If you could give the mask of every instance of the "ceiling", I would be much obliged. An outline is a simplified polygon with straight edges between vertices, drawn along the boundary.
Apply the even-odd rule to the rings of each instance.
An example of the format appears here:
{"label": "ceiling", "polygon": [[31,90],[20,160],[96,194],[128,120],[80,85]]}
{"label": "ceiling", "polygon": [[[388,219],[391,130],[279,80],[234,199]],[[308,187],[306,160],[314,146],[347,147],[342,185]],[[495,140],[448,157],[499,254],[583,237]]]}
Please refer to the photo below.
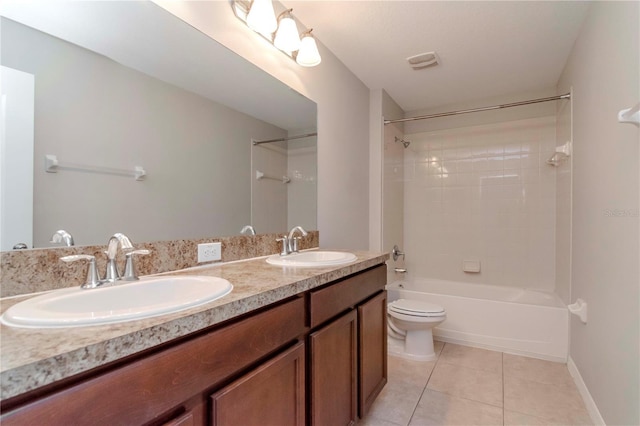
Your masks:
{"label": "ceiling", "polygon": [[[293,14],[307,27],[312,27],[317,39],[334,54],[370,89],[384,89],[405,112],[547,89],[555,87],[587,13],[589,2],[567,1],[470,1],[285,1],[283,5],[294,9]],[[410,68],[405,58],[429,51],[436,51],[440,58],[440,65],[416,71]]]}

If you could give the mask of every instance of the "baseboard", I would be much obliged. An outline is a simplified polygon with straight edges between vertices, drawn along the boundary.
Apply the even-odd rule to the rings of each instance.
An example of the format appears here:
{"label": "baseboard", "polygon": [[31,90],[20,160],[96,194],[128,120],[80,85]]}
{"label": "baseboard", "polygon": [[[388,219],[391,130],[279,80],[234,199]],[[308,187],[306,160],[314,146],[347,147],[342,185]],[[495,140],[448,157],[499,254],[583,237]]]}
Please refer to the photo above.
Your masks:
{"label": "baseboard", "polygon": [[567,366],[569,371],[582,397],[591,419],[595,426],[607,426],[599,411],[596,404],[591,395],[577,367],[571,357],[571,356],[568,357]]}

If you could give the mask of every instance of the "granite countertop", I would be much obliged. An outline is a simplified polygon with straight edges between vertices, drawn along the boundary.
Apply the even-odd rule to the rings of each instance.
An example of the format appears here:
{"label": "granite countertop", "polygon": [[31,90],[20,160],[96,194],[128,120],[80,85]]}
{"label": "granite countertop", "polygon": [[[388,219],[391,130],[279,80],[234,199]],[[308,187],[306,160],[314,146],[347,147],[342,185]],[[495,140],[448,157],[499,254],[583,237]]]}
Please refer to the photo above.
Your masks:
{"label": "granite countertop", "polygon": [[[34,329],[16,328],[0,325],[1,342],[0,353],[0,399],[4,400],[106,364],[230,319],[382,263],[388,259],[388,254],[353,251],[358,260],[349,264],[322,268],[285,268],[267,264],[264,257],[175,271],[169,275],[203,275],[224,278],[235,286],[230,294],[210,303],[179,312],[145,319],[99,326],[51,329]],[[1,312],[30,296],[0,299]]]}

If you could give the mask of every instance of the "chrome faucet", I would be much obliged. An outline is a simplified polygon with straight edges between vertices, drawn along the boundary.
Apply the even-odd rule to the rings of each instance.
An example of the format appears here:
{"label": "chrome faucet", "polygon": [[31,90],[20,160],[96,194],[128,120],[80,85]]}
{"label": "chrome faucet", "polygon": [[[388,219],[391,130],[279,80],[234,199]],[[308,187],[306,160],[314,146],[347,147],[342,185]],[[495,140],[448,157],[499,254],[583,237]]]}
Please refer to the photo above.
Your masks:
{"label": "chrome faucet", "polygon": [[251,225],[246,225],[241,229],[240,234],[244,234],[248,235],[255,236],[256,234],[255,228]]}
{"label": "chrome faucet", "polygon": [[[294,226],[289,232],[288,236],[284,234],[281,238],[277,238],[275,241],[282,242],[282,249],[279,256],[285,256],[294,253],[298,253],[298,241],[303,237],[308,235],[307,231],[306,231],[300,226]],[[296,237],[295,234],[300,233],[302,237]]]}
{"label": "chrome faucet", "polygon": [[[103,252],[107,255],[107,263],[104,279],[99,279],[97,271],[95,257],[91,255],[69,255],[59,259],[68,263],[86,260],[89,264],[86,281],[80,288],[86,289],[97,288],[104,285],[111,285],[117,281],[134,281],[139,279],[137,275],[135,265],[133,259],[133,255],[147,255],[151,251],[144,249],[134,250],[133,246],[129,238],[125,235],[121,233],[115,233],[109,240],[107,250]],[[119,247],[125,253],[126,261],[124,276],[121,276],[117,268],[116,259]]]}
{"label": "chrome faucet", "polygon": [[[309,234],[300,226],[294,226],[290,231],[287,238],[288,242],[289,253],[298,253],[298,241],[303,237],[307,236]],[[297,232],[301,234],[301,237],[294,237]]]}
{"label": "chrome faucet", "polygon": [[119,246],[125,253],[133,250],[133,246],[129,238],[125,235],[121,233],[116,233],[109,239],[107,251],[106,250],[107,258],[107,263],[105,275],[103,281],[105,282],[112,283],[121,278],[116,262],[116,258]]}
{"label": "chrome faucet", "polygon": [[73,238],[71,234],[64,230],[58,230],[52,235],[50,243],[57,244],[62,244],[69,247],[74,246],[74,242]]}

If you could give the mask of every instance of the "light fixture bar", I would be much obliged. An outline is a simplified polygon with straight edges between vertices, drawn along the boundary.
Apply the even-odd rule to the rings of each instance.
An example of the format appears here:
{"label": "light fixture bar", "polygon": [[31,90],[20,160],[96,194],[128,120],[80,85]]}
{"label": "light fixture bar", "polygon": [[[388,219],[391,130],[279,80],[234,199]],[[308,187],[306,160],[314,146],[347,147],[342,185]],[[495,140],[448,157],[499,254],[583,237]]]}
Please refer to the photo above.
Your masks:
{"label": "light fixture bar", "polygon": [[[320,64],[321,59],[315,39],[311,34],[311,30],[307,30],[299,34],[297,24],[291,13],[293,9],[287,9],[276,18],[274,13],[270,13],[273,9],[272,0],[256,0],[252,2],[244,0],[234,0],[232,5],[235,16],[285,54],[296,61],[300,66],[311,67]],[[263,22],[253,16],[266,16],[265,21],[271,22],[271,24],[256,24],[253,20]],[[276,27],[272,25],[271,14],[276,23]]]}

